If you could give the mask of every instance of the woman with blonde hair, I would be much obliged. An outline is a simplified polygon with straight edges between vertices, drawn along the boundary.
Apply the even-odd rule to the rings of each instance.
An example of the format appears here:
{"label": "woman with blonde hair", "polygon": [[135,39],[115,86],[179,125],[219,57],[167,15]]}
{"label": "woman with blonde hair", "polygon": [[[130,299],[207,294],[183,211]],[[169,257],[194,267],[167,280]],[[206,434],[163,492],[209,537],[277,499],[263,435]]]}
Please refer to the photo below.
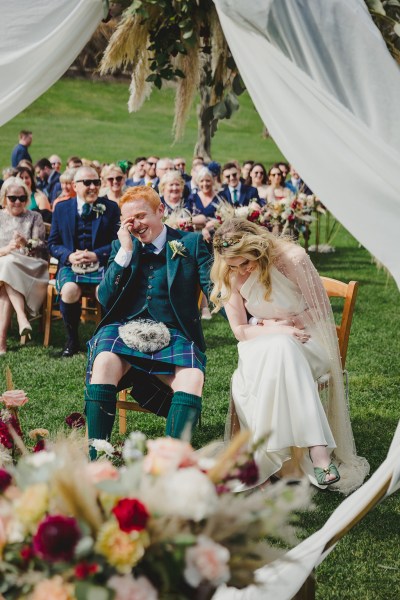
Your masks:
{"label": "woman with blonde hair", "polygon": [[181,175],[180,171],[171,170],[166,172],[161,178],[159,185],[159,191],[161,200],[165,208],[165,216],[170,216],[173,212],[181,210],[184,208],[183,192],[185,183]]}
{"label": "woman with blonde hair", "polygon": [[44,260],[45,252],[45,229],[42,217],[38,212],[34,212],[26,209],[29,198],[29,190],[22,179],[15,177],[11,177],[4,182],[1,191],[0,198],[3,208],[0,212],[0,355],[6,354],[6,337],[13,311],[15,310],[19,327],[19,335],[28,335],[32,329],[26,313],[33,315],[37,314],[46,294],[48,279],[48,262]]}
{"label": "woman with blonde hair", "polygon": [[[266,482],[291,456],[291,447],[305,449],[300,466],[316,486],[324,488],[331,486],[344,493],[349,493],[361,485],[370,468],[367,461],[356,454],[348,411],[344,396],[343,379],[335,326],[330,303],[318,274],[304,250],[290,241],[275,237],[263,227],[240,218],[234,218],[224,223],[216,232],[213,243],[215,260],[211,273],[213,288],[211,299],[217,310],[224,306],[232,330],[238,341],[239,362],[232,379],[232,399],[241,427],[251,430],[254,441],[265,438],[265,443],[255,452],[259,470],[259,484]],[[318,381],[324,385],[324,408],[318,393]]]}
{"label": "woman with blonde hair", "polygon": [[120,200],[125,190],[125,184],[126,176],[120,167],[114,164],[110,164],[103,167],[101,172],[102,188],[99,195],[119,203]]}

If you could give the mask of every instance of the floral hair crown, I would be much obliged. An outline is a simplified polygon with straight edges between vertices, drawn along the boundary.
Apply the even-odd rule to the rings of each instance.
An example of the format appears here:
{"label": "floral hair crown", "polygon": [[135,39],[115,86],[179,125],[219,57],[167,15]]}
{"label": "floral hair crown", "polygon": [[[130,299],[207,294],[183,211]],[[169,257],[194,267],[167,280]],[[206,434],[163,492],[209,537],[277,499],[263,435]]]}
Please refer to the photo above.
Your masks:
{"label": "floral hair crown", "polygon": [[240,240],[235,240],[231,238],[226,238],[224,239],[214,239],[213,244],[214,248],[215,248],[219,250],[236,245],[239,241]]}

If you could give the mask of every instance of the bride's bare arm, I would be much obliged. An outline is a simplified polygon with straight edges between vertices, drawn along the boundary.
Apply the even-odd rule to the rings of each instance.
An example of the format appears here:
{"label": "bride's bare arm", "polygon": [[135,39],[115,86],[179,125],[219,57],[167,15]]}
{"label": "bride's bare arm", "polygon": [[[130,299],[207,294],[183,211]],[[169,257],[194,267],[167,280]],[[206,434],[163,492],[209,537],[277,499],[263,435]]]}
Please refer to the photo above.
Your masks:
{"label": "bride's bare arm", "polygon": [[237,289],[233,288],[229,301],[224,306],[232,331],[238,341],[247,341],[263,335],[264,336],[278,333],[281,334],[291,335],[303,343],[307,342],[310,336],[302,330],[294,326],[287,325],[286,322],[282,323],[274,320],[266,320],[260,321],[258,325],[249,325],[243,298]]}

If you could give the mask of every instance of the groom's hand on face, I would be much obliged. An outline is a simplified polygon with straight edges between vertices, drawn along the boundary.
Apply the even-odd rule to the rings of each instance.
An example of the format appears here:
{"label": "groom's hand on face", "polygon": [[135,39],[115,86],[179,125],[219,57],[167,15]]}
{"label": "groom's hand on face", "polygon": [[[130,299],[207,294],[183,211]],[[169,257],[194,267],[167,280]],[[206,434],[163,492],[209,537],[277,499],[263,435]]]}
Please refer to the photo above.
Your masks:
{"label": "groom's hand on face", "polygon": [[130,217],[122,220],[120,228],[117,235],[122,247],[126,251],[131,252],[133,249],[133,243],[131,234],[131,230],[133,225],[132,221]]}

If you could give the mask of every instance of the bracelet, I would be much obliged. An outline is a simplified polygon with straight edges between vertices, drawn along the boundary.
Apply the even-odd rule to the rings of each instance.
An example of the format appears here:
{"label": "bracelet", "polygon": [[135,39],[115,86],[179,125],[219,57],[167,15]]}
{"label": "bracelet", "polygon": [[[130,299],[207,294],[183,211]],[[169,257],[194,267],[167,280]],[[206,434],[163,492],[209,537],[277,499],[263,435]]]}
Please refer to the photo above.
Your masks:
{"label": "bracelet", "polygon": [[253,316],[251,317],[250,318],[248,324],[252,326],[257,326],[259,323],[259,319]]}

